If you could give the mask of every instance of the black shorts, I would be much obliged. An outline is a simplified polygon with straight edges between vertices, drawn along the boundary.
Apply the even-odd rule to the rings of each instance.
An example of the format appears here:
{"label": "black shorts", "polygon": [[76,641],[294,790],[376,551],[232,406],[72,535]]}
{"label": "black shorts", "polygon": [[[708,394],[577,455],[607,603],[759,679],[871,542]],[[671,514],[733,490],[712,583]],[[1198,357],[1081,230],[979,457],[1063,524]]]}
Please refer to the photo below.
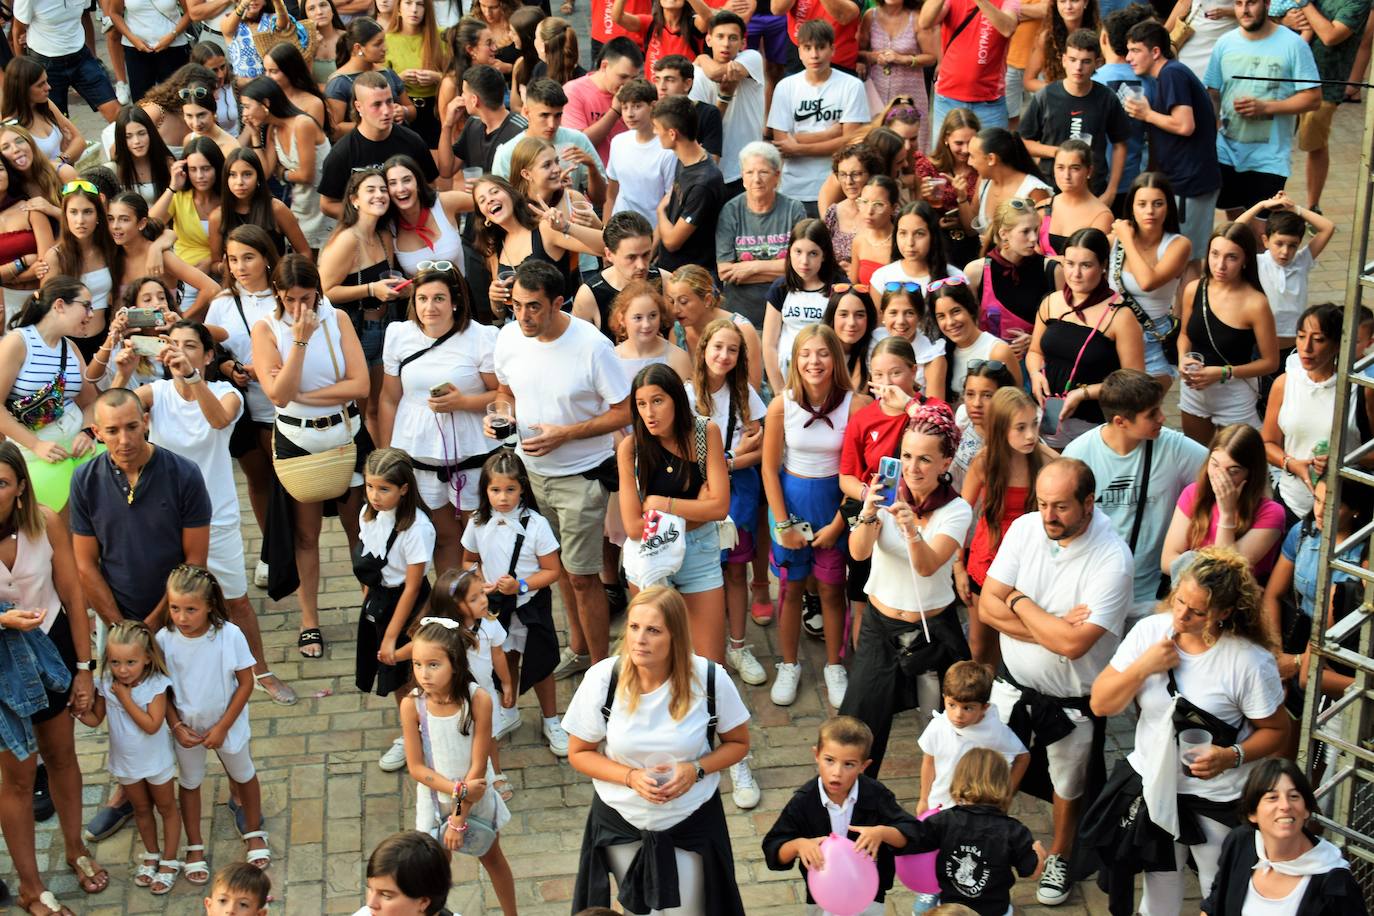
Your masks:
{"label": "black shorts", "polygon": [[[1263,200],[1267,200],[1283,190],[1288,180],[1286,176],[1256,171],[1237,172],[1233,167],[1223,163],[1220,167],[1221,177],[1221,187],[1215,208],[1227,211],[1234,210],[1244,210]],[[1265,214],[1261,213],[1260,218],[1264,218]]]}
{"label": "black shorts", "polygon": [[[64,610],[59,610],[48,633],[49,638],[61,657],[66,668],[75,676],[77,657],[75,651],[69,618]],[[70,684],[67,689],[59,692],[47,691],[47,707],[31,716],[30,721],[36,725],[53,719],[67,711],[71,690]]]}

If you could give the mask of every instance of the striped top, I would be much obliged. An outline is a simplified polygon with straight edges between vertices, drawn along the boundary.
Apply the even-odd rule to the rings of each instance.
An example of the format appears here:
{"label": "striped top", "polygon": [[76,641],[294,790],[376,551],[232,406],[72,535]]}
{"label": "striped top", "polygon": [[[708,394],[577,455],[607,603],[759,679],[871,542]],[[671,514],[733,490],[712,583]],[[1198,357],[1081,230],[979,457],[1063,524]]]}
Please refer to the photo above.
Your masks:
{"label": "striped top", "polygon": [[[18,329],[24,341],[26,349],[25,359],[7,396],[7,400],[21,399],[35,394],[55,379],[60,368],[62,344],[51,346],[47,344],[35,326],[30,325]],[[66,382],[64,404],[71,404],[79,392],[83,383],[78,352],[73,344],[67,344]]]}

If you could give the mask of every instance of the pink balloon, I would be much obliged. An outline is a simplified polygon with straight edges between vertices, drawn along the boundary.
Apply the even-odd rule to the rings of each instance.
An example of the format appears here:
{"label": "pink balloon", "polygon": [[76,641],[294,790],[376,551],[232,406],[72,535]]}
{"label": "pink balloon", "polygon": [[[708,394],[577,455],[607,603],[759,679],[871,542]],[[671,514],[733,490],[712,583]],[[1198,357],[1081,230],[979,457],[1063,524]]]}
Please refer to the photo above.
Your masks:
{"label": "pink balloon", "polygon": [[[934,850],[924,853],[896,856],[894,861],[897,877],[906,887],[918,893],[927,894],[938,894],[940,890],[936,870],[936,859],[938,851]],[[937,812],[940,808],[934,808],[918,815],[918,819],[923,821]]]}
{"label": "pink balloon", "polygon": [[820,843],[820,850],[824,860],[824,868],[807,872],[808,887],[813,898],[820,907],[836,916],[856,916],[872,903],[877,896],[879,879],[875,861],[857,850],[852,840],[832,834]]}

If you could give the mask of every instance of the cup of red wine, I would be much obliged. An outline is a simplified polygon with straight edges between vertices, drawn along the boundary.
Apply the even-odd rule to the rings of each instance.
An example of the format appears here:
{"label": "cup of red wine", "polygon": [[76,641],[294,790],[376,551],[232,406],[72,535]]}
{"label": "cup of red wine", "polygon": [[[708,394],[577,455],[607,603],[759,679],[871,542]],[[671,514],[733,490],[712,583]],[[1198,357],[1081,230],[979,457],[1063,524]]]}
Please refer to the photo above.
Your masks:
{"label": "cup of red wine", "polygon": [[488,405],[486,409],[488,424],[492,437],[498,441],[505,441],[514,433],[514,421],[510,403],[498,400]]}

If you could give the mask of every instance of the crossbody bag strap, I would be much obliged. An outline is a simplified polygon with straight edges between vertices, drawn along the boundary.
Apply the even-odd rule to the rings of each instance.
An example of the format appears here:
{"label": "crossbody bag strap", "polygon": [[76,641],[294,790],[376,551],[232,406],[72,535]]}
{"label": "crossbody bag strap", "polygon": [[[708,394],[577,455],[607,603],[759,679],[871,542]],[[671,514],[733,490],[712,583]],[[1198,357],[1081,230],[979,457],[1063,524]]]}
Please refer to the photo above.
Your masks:
{"label": "crossbody bag strap", "polygon": [[[324,336],[331,362],[336,375],[336,381],[344,381],[344,374],[340,366],[327,323],[321,321],[320,331]],[[341,406],[342,421],[346,432],[350,432],[350,439],[352,432],[349,428],[349,419],[348,402]],[[338,331],[337,309],[335,315],[335,331]]]}
{"label": "crossbody bag strap", "polygon": [[1096,325],[1085,339],[1078,353],[1066,382],[1064,394],[1068,393],[1073,387],[1073,380],[1087,346],[1100,329],[1104,320],[1111,313],[1112,305],[1108,302]]}
{"label": "crossbody bag strap", "polygon": [[1213,335],[1209,313],[1208,279],[1204,277],[1200,282],[1201,307],[1203,324],[1210,344],[1218,357],[1224,359],[1220,349],[1217,345]]}
{"label": "crossbody bag strap", "polygon": [[1146,439],[1145,444],[1145,450],[1143,471],[1136,509],[1129,541],[1130,551],[1135,552],[1140,530],[1142,526],[1149,488],[1152,466],[1153,451],[1155,443],[1154,439]]}
{"label": "crossbody bag strap", "polygon": [[948,41],[944,46],[943,51],[947,52],[954,42],[969,25],[979,12],[976,3],[960,24],[953,30]]}
{"label": "crossbody bag strap", "polygon": [[[422,742],[422,753],[424,762],[427,767],[434,769],[432,746],[428,724],[425,700],[422,694],[417,693],[413,698],[415,703],[420,734]],[[437,791],[431,786],[430,791],[436,817],[443,809]]]}
{"label": "crossbody bag strap", "polygon": [[609,677],[605,699],[601,710],[605,723],[609,722],[619,678],[619,662],[618,661],[613,666]]}
{"label": "crossbody bag strap", "polygon": [[515,579],[516,568],[526,536],[525,529],[529,519],[529,512],[525,511],[520,517],[519,522],[521,529],[517,534],[514,544],[508,570],[508,575]]}
{"label": "crossbody bag strap", "polygon": [[731,451],[733,440],[738,418],[737,413],[737,407],[733,387],[729,388],[729,401],[727,427],[723,446],[726,451]]}
{"label": "crossbody bag strap", "polygon": [[429,347],[420,349],[401,360],[398,366],[397,376],[399,377],[402,371],[407,365],[434,350],[453,337],[457,330],[456,325],[438,338],[432,341]]}
{"label": "crossbody bag strap", "polygon": [[714,747],[718,722],[716,699],[716,680],[717,666],[715,662],[708,660],[707,665],[706,688],[706,697],[708,718],[706,732],[708,747]]}
{"label": "crossbody bag strap", "polygon": [[707,476],[707,426],[710,421],[707,417],[694,417],[694,444],[696,452],[696,463],[701,475],[704,484]]}

